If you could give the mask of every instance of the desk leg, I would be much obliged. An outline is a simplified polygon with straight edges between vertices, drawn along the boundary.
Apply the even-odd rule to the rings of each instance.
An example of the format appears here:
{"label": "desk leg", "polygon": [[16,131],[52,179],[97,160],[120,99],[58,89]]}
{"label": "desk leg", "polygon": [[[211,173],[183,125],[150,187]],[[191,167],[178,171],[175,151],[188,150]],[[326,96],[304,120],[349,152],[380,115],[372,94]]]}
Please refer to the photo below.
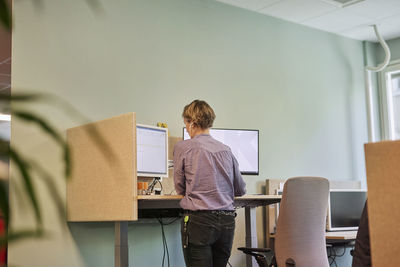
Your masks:
{"label": "desk leg", "polygon": [[114,267],[127,267],[129,266],[128,262],[128,222],[115,222],[115,248],[114,263]]}
{"label": "desk leg", "polygon": [[[246,237],[246,247],[250,247],[255,248],[259,245],[257,244],[256,219],[256,207],[245,207],[245,215]],[[246,267],[256,267],[257,263],[254,257],[249,255],[246,255]]]}

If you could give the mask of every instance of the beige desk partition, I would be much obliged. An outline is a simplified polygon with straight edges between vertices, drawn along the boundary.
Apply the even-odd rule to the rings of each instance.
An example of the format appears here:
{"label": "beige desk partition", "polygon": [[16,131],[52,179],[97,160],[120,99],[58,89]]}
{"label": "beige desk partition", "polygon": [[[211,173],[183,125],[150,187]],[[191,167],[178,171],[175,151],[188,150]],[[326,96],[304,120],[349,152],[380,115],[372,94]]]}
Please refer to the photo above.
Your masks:
{"label": "beige desk partition", "polygon": [[[67,140],[71,147],[72,161],[72,177],[67,183],[67,221],[128,221],[137,220],[137,188],[136,165],[136,118],[135,113],[129,113],[108,119],[73,128],[67,130]],[[111,150],[107,150],[100,142],[96,142],[93,133],[93,125]]]}
{"label": "beige desk partition", "polygon": [[368,190],[368,208],[370,235],[372,267],[399,266],[400,241],[400,141],[386,141],[382,142],[365,144],[366,166]]}

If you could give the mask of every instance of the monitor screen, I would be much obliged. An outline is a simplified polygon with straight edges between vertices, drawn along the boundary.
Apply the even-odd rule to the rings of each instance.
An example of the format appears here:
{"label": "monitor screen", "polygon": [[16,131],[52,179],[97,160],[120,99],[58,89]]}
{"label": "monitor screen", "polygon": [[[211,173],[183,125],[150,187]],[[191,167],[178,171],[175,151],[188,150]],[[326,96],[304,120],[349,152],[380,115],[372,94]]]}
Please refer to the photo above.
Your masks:
{"label": "monitor screen", "polygon": [[366,190],[331,190],[329,198],[328,209],[327,230],[333,231],[350,230],[357,230],[358,228],[362,212],[367,198],[367,194]]}
{"label": "monitor screen", "polygon": [[168,132],[167,128],[163,128],[137,124],[136,128],[137,130],[137,176],[156,177],[168,177]]}
{"label": "monitor screen", "polygon": [[[230,147],[232,152],[237,160],[239,164],[239,168],[242,174],[251,175],[259,175],[259,130],[229,129],[225,129],[213,128],[209,130],[212,137]],[[184,141],[191,138],[184,127],[183,132]]]}

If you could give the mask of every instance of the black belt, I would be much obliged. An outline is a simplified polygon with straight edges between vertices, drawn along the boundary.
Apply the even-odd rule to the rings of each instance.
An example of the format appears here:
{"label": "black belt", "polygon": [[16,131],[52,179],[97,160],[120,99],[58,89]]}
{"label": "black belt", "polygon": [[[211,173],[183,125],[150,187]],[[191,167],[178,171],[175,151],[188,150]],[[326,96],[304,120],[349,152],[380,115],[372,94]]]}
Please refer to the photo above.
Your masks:
{"label": "black belt", "polygon": [[197,211],[189,210],[184,210],[184,213],[188,214],[205,213],[215,214],[219,215],[223,215],[236,216],[236,212],[233,210],[195,210]]}

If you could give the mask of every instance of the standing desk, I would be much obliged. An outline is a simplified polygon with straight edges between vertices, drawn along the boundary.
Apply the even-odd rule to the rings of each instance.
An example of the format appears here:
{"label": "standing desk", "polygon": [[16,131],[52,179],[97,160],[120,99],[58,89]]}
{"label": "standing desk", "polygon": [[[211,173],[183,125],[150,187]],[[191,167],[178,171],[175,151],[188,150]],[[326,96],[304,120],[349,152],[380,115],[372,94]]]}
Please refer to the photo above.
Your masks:
{"label": "standing desk", "polygon": [[[152,210],[179,209],[179,201],[183,196],[142,196],[137,193],[137,167],[136,161],[137,155],[136,132],[136,113],[132,112],[103,120],[67,129],[67,141],[71,148],[71,157],[73,167],[71,177],[67,182],[67,222],[93,222],[108,221],[115,222],[115,267],[128,267],[128,222],[139,220],[141,211]],[[280,201],[280,196],[258,195],[247,195],[235,199],[235,207],[245,207],[246,221],[246,246],[253,247],[257,246],[256,225],[256,207],[272,204]],[[255,260],[248,257],[246,261],[247,266],[256,266]]]}
{"label": "standing desk", "polygon": [[[239,197],[235,197],[234,206],[237,208],[245,207],[245,215],[246,247],[257,247],[256,218],[256,207],[260,206],[264,206],[276,203],[281,200],[281,196],[275,195],[246,195]],[[137,195],[139,211],[151,209],[155,210],[170,209],[180,209],[179,202],[184,196],[179,195]],[[120,221],[115,223],[115,267],[128,267],[128,222],[122,222]],[[256,267],[257,264],[253,256],[246,255],[246,267]]]}

